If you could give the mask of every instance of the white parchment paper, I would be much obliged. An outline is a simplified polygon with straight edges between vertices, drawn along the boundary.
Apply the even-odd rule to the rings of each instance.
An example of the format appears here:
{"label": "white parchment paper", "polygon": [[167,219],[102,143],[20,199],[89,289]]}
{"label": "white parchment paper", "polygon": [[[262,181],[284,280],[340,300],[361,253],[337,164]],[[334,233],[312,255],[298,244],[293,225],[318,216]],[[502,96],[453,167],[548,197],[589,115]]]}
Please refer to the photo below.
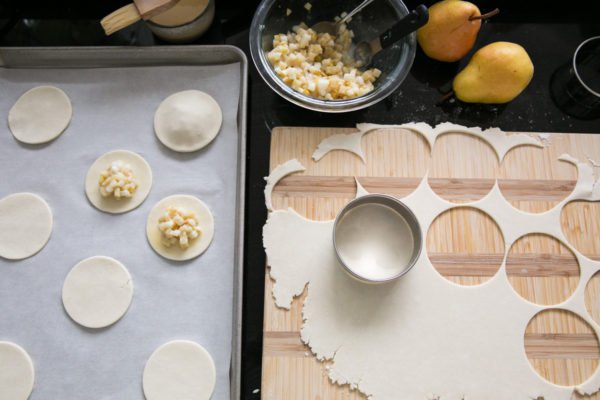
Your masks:
{"label": "white parchment paper", "polygon": [[[33,192],[44,198],[53,210],[54,226],[49,242],[36,256],[20,261],[10,261],[0,258],[0,339],[14,342],[25,348],[33,359],[36,377],[32,399],[122,399],[126,400],[143,399],[142,374],[145,363],[154,350],[171,339],[195,340],[212,354],[217,368],[217,384],[212,400],[229,400],[229,373],[231,341],[238,133],[236,120],[240,86],[240,64],[214,66],[187,66],[80,69],[0,69],[0,140],[0,198],[16,192]],[[69,318],[62,307],[61,294],[63,280],[72,267],[83,259],[95,255],[106,255],[121,261],[132,274],[134,293],[132,304],[125,316],[113,326],[98,330],[83,328]],[[171,262],[157,255],[147,243],[145,232],[146,218],[153,205],[161,199],[172,194],[191,194],[203,200],[212,211],[215,222],[215,238],[205,254],[188,262]],[[220,133],[210,145],[199,151],[187,154],[173,152],[158,142],[153,131],[154,112],[162,100],[172,93],[189,89],[199,89],[212,95],[222,107],[224,119]],[[151,166],[154,179],[149,196],[139,208],[125,214],[111,215],[99,211],[88,202],[84,192],[84,181],[88,168],[101,155],[116,148],[138,152]],[[9,110],[22,93],[37,85],[55,85],[65,91],[72,101],[74,117],[65,132],[54,141],[44,145],[24,145],[14,139],[6,123]]]}

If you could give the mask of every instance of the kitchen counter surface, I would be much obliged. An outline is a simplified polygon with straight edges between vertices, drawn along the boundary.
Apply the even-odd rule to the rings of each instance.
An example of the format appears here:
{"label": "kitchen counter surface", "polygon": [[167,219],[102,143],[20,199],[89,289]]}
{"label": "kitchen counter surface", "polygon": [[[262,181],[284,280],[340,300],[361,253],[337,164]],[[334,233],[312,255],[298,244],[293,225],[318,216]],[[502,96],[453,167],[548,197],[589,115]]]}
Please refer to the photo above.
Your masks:
{"label": "kitchen counter surface", "polygon": [[[257,1],[238,1],[226,2],[217,0],[217,14],[210,31],[193,44],[230,44],[240,47],[249,58],[249,77],[246,199],[242,376],[242,399],[260,399],[261,363],[265,258],[261,235],[266,216],[263,197],[264,177],[268,174],[270,133],[275,126],[329,126],[350,127],[359,122],[398,123],[421,121],[434,125],[446,121],[469,126],[498,127],[506,131],[578,133],[600,133],[600,120],[579,120],[566,115],[555,106],[549,95],[550,76],[558,67],[568,61],[578,44],[588,37],[600,35],[600,25],[592,19],[594,14],[583,8],[588,2],[575,2],[567,9],[535,2],[525,5],[515,2],[477,2],[482,12],[498,6],[502,13],[483,25],[473,49],[498,40],[518,42],[528,51],[535,67],[533,80],[523,93],[513,101],[504,105],[481,105],[465,104],[455,100],[438,107],[436,101],[451,88],[452,77],[469,61],[470,54],[458,63],[444,64],[427,58],[419,48],[411,73],[399,89],[382,102],[366,109],[344,114],[322,114],[302,109],[279,97],[266,86],[255,69],[248,52],[248,29]],[[52,5],[7,1],[0,4],[0,46],[101,45],[124,45],[141,46],[165,44],[154,38],[144,23],[139,23],[109,38],[104,36],[97,22],[101,17],[127,2],[114,0],[93,4],[62,0]],[[406,1],[410,9],[420,2]]]}

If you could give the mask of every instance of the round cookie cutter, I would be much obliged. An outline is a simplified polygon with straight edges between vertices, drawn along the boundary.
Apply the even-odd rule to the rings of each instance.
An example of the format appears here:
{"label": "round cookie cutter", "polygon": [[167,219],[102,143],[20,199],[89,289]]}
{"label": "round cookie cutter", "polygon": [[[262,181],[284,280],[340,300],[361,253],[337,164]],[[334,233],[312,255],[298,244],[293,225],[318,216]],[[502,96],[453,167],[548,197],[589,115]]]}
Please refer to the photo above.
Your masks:
{"label": "round cookie cutter", "polygon": [[[418,259],[421,252],[423,240],[420,225],[415,215],[410,208],[400,201],[392,196],[381,194],[369,194],[357,198],[351,201],[340,211],[335,220],[333,230],[333,243],[337,258],[345,272],[353,278],[364,283],[375,284],[390,282],[395,280],[407,274],[412,268]],[[360,206],[370,206],[368,205],[384,206],[399,214],[404,220],[408,226],[413,238],[413,244],[412,253],[408,262],[405,267],[398,273],[382,279],[373,279],[356,272],[352,267],[351,263],[344,260],[339,250],[339,240],[336,235],[339,229],[344,223],[344,217],[351,211]]]}

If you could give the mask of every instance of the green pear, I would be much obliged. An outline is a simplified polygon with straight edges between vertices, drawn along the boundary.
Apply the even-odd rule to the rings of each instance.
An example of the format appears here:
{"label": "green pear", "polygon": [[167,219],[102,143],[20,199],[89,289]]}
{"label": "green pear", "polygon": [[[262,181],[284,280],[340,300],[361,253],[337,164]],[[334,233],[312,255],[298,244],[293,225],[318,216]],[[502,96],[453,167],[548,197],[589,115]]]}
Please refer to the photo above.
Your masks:
{"label": "green pear", "polygon": [[481,103],[496,104],[509,102],[521,93],[527,86],[532,78],[534,69],[532,61],[523,47],[514,43],[501,41],[492,43],[479,49],[473,56],[466,67],[456,75],[453,81],[453,89],[456,96],[459,100],[469,103]]}
{"label": "green pear", "polygon": [[474,44],[481,25],[481,19],[472,17],[480,17],[481,13],[477,6],[469,2],[460,0],[443,0],[432,5],[429,9],[429,19],[427,24],[417,30],[417,39],[425,54],[429,57],[440,61],[451,62],[457,61],[466,55]]}

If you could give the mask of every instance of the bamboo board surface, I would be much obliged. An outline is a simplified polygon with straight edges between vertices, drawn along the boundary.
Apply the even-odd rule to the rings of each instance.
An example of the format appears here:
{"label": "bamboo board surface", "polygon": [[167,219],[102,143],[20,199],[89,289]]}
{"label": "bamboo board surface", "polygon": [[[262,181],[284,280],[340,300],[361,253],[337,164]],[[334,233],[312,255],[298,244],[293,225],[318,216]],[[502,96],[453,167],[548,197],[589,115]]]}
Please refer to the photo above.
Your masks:
{"label": "bamboo board surface", "polygon": [[[406,130],[382,129],[363,135],[362,146],[367,162],[363,163],[356,155],[346,151],[332,151],[316,163],[310,158],[320,142],[331,134],[355,132],[353,128],[321,128],[279,127],[272,131],[270,169],[295,157],[307,170],[286,177],[273,189],[272,202],[274,209],[291,207],[308,219],[331,220],[355,194],[355,176],[368,192],[386,193],[398,197],[406,196],[415,189],[427,172],[430,186],[441,197],[458,204],[478,200],[487,194],[497,179],[501,192],[509,203],[524,211],[536,213],[547,211],[567,197],[576,185],[577,171],[574,165],[557,160],[561,154],[568,153],[580,160],[600,160],[600,136],[591,134],[542,134],[544,148],[525,146],[511,150],[501,162],[486,142],[473,136],[453,133],[440,136],[432,150],[420,135]],[[291,311],[275,307],[271,292],[273,283],[266,269],[265,288],[262,383],[262,398],[268,400],[356,400],[367,398],[349,387],[332,384],[328,379],[328,362],[318,362],[301,340],[299,332],[302,325],[302,305],[306,292],[292,303]],[[444,278],[463,285],[481,284],[493,276],[502,263],[505,245],[497,224],[482,212],[464,207],[445,212],[433,222],[426,236],[426,249],[432,263]],[[600,350],[596,336],[591,327],[574,314],[549,309],[535,316],[524,331],[524,350],[532,366],[546,379],[557,384],[570,386],[585,381],[599,365]],[[568,298],[579,284],[579,265],[571,251],[557,240],[543,235],[529,235],[516,241],[508,252],[506,272],[515,291],[524,298],[539,304],[556,304]],[[569,242],[583,254],[600,261],[600,203],[578,202],[566,204],[561,214],[561,226]],[[600,272],[587,283],[585,295],[586,307],[595,321],[600,323]],[[600,399],[598,392],[591,399]]]}

